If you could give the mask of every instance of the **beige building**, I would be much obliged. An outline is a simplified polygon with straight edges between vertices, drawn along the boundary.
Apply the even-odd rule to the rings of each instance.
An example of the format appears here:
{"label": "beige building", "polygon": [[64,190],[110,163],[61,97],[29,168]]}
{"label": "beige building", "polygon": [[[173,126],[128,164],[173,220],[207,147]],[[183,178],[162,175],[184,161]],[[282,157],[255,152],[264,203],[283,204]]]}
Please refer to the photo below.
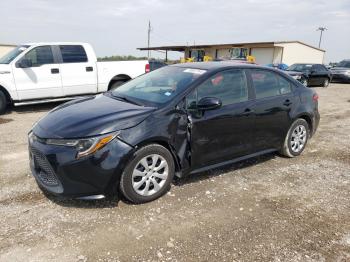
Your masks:
{"label": "beige building", "polygon": [[0,57],[1,57],[16,47],[15,45],[1,44],[0,45]]}
{"label": "beige building", "polygon": [[223,44],[207,45],[177,46],[165,46],[145,48],[137,48],[140,50],[161,50],[166,52],[171,51],[176,51],[183,52],[186,59],[192,57],[197,61],[203,61],[204,56],[208,56],[214,59],[221,59],[244,58],[249,55],[255,57],[256,63],[260,64],[283,63],[289,65],[296,63],[323,63],[325,52],[326,51],[299,41],[281,41],[277,42],[266,42],[244,43]]}

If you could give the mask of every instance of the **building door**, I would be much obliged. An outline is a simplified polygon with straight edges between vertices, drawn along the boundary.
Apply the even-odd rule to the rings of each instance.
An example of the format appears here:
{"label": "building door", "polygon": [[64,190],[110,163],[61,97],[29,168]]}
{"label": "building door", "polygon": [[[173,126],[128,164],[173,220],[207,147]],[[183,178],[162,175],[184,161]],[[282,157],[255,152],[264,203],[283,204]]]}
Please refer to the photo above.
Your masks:
{"label": "building door", "polygon": [[275,48],[251,48],[251,55],[254,56],[257,64],[269,64],[273,63],[274,49]]}

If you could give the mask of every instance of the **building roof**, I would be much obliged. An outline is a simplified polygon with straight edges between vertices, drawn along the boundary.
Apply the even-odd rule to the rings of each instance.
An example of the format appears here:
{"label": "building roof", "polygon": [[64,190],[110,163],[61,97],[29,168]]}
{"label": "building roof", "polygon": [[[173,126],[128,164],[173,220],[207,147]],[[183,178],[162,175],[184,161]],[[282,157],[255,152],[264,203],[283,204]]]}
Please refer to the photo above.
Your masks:
{"label": "building roof", "polygon": [[10,44],[6,44],[0,43],[0,46],[5,46],[14,47],[17,45]]}
{"label": "building roof", "polygon": [[270,42],[254,42],[242,43],[216,44],[194,45],[179,45],[167,46],[149,47],[136,48],[141,51],[146,50],[158,50],[177,51],[181,52],[185,51],[186,48],[200,48],[221,47],[226,47],[231,48],[229,47],[254,46],[274,46],[280,44],[296,43],[307,46],[314,49],[324,52],[325,52],[325,50],[318,48],[300,41],[274,41]]}

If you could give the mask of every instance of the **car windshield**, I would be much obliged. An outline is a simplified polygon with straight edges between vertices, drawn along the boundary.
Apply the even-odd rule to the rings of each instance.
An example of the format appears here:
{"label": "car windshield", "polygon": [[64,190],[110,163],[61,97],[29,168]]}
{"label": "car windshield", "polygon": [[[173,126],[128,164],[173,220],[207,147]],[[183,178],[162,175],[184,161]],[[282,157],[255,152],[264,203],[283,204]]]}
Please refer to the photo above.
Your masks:
{"label": "car windshield", "polygon": [[334,67],[343,67],[350,68],[350,61],[349,61],[344,60],[340,62]]}
{"label": "car windshield", "polygon": [[113,97],[131,101],[136,103],[150,105],[154,105],[158,106],[169,101],[188,87],[196,79],[206,72],[206,70],[171,66],[163,67],[134,79],[126,83],[111,92]]}
{"label": "car windshield", "polygon": [[29,45],[20,45],[22,46],[17,46],[17,47],[6,54],[2,57],[0,59],[0,64],[8,64],[14,60],[15,58],[29,47]]}
{"label": "car windshield", "polygon": [[310,71],[312,67],[312,65],[310,64],[294,64],[290,66],[287,70],[288,71],[294,71],[301,72]]}

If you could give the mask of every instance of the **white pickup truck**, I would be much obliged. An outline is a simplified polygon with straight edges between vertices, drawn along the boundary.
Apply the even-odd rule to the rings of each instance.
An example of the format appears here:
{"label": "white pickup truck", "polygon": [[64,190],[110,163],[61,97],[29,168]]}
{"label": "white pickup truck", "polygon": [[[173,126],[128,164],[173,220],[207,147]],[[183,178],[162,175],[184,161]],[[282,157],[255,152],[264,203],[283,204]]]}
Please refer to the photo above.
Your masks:
{"label": "white pickup truck", "polygon": [[71,99],[77,96],[100,93],[114,88],[131,79],[147,72],[151,69],[147,60],[133,61],[98,62],[93,49],[90,44],[82,43],[61,43],[31,43],[18,46],[0,59],[0,113],[4,112],[7,106],[65,100]]}

